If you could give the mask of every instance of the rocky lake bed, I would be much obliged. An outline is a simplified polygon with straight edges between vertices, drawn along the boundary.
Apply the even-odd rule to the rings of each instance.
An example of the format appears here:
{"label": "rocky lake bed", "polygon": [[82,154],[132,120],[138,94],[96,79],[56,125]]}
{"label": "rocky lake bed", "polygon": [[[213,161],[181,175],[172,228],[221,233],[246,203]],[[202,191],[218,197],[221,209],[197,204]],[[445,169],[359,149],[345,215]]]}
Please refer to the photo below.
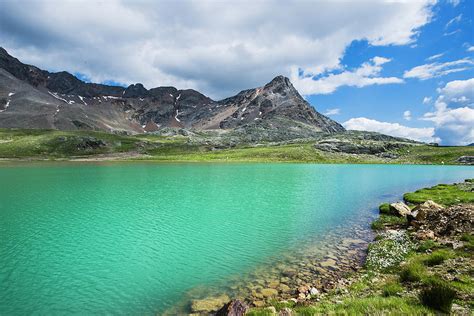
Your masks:
{"label": "rocky lake bed", "polygon": [[[381,312],[385,314],[439,314],[472,315],[474,304],[474,264],[473,256],[474,244],[474,180],[466,180],[465,182],[451,185],[441,185],[405,194],[403,202],[384,203],[380,207],[381,216],[372,223],[373,234],[363,226],[353,226],[351,231],[328,236],[324,241],[279,258],[254,270],[246,276],[224,281],[227,286],[211,289],[197,288],[187,293],[186,297],[178,308],[180,313],[230,315],[303,315]],[[167,312],[171,314],[179,311],[175,309]]]}

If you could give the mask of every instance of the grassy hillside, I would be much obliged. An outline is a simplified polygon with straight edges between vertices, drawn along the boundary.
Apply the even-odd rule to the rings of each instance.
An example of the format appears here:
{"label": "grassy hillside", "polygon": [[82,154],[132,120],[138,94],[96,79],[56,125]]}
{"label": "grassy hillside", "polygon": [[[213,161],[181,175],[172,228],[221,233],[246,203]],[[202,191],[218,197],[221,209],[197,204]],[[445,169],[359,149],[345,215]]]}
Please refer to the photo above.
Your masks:
{"label": "grassy hillside", "polygon": [[424,145],[410,146],[390,151],[397,158],[384,158],[378,155],[360,154],[352,154],[337,152],[322,151],[314,147],[315,140],[308,139],[285,143],[240,144],[236,141],[232,144],[221,144],[213,138],[205,136],[185,136],[181,135],[169,136],[149,135],[151,134],[130,136],[110,134],[105,132],[85,131],[32,130],[12,129],[0,129],[0,158],[7,159],[16,159],[51,160],[60,159],[121,157],[123,159],[132,159],[166,161],[229,161],[296,162],[335,163],[405,163],[428,164],[457,164],[456,160],[461,156],[474,156],[474,147],[436,147]]}

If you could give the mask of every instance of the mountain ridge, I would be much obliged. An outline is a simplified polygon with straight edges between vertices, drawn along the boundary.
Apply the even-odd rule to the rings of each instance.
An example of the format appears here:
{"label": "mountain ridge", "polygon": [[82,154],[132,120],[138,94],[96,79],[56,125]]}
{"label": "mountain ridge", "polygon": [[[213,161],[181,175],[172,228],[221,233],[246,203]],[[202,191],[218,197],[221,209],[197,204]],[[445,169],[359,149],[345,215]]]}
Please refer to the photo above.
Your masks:
{"label": "mountain ridge", "polygon": [[100,130],[119,133],[140,133],[155,132],[165,127],[205,130],[219,129],[224,131],[237,129],[248,131],[267,129],[274,130],[274,134],[298,136],[299,130],[303,136],[320,132],[333,133],[346,131],[342,125],[319,113],[295,89],[288,78],[280,75],[261,87],[244,90],[233,96],[217,101],[193,89],[178,89],[174,87],[159,87],[147,89],[140,82],[125,87],[85,82],[65,71],[52,73],[32,65],[25,64],[0,47],[0,127],[37,128],[49,128],[63,130]]}

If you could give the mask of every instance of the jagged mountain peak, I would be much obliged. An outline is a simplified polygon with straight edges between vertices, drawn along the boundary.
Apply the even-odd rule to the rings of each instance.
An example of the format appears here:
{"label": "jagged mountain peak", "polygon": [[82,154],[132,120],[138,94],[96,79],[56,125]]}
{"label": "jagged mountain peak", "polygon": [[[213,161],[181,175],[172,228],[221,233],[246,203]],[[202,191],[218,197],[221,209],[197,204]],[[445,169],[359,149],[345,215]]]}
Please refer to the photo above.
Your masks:
{"label": "jagged mountain peak", "polygon": [[127,87],[124,91],[123,93],[123,97],[128,98],[135,98],[146,97],[149,93],[149,91],[140,83],[135,83],[137,84],[132,84]]}
{"label": "jagged mountain peak", "polygon": [[279,75],[274,78],[268,83],[264,86],[265,89],[274,88],[283,88],[294,89],[294,88],[289,78],[286,77],[282,75]]}

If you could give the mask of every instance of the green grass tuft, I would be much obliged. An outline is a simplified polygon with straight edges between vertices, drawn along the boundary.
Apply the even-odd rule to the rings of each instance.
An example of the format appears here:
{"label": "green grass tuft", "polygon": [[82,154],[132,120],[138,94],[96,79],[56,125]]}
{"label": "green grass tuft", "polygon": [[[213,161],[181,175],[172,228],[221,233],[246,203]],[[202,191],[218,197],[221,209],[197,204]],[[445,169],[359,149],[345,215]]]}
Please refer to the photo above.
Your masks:
{"label": "green grass tuft", "polygon": [[403,288],[399,283],[395,282],[391,282],[386,284],[382,287],[382,296],[386,297],[393,296],[398,296],[402,291],[403,293]]}
{"label": "green grass tuft", "polygon": [[244,315],[253,316],[269,316],[274,315],[271,311],[266,309],[254,308],[255,309],[251,309]]}
{"label": "green grass tuft", "polygon": [[391,215],[395,215],[391,213],[390,208],[390,204],[388,203],[382,203],[379,207],[379,212],[382,214]]}
{"label": "green grass tuft", "polygon": [[438,265],[442,263],[446,260],[452,257],[452,255],[446,250],[441,249],[434,252],[430,254],[427,258],[423,260],[423,264],[427,266],[433,266]]}
{"label": "green grass tuft", "polygon": [[371,228],[375,230],[380,230],[387,226],[399,225],[403,225],[407,224],[407,219],[403,217],[400,217],[391,215],[381,214],[378,219],[377,219],[371,224]]}
{"label": "green grass tuft", "polygon": [[466,248],[471,251],[474,251],[474,235],[466,233],[462,235],[461,240],[465,242],[465,248]]}
{"label": "green grass tuft", "polygon": [[296,315],[318,315],[325,314],[348,315],[422,315],[431,314],[430,310],[424,307],[415,301],[406,298],[402,298],[394,296],[388,297],[372,296],[374,297],[362,298],[355,298],[344,300],[341,304],[326,303],[322,303],[312,306],[295,308]]}
{"label": "green grass tuft", "polygon": [[412,262],[402,267],[402,268],[399,275],[400,277],[400,281],[405,283],[418,282],[422,280],[426,275],[426,269],[421,263],[417,262]]}
{"label": "green grass tuft", "polygon": [[423,305],[436,310],[440,311],[444,313],[449,313],[451,309],[453,301],[456,297],[456,293],[454,289],[446,282],[438,278],[432,277],[425,283],[426,287],[421,291],[420,295],[420,299]]}
{"label": "green grass tuft", "polygon": [[428,250],[430,250],[438,246],[436,242],[430,239],[428,240],[427,240],[420,242],[417,248],[417,251],[420,252],[425,252]]}

